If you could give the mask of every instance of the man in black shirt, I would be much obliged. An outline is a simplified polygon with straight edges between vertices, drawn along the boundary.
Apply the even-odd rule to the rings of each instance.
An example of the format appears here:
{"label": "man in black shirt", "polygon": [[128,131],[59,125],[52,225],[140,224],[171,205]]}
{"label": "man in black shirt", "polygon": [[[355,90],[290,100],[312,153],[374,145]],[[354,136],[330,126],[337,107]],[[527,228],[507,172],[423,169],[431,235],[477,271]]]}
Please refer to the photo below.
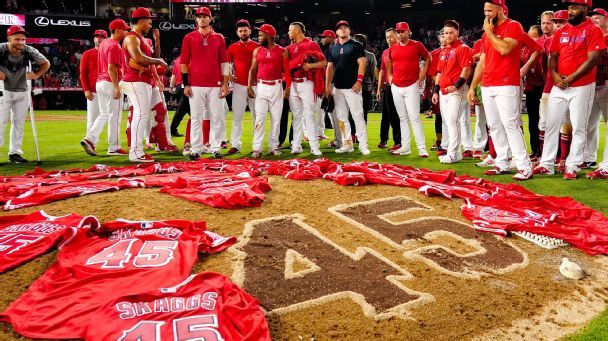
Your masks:
{"label": "man in black shirt", "polygon": [[356,135],[359,141],[359,150],[364,155],[369,155],[370,153],[367,143],[367,131],[363,113],[362,85],[365,73],[366,59],[363,47],[360,43],[350,39],[350,27],[348,21],[341,21],[336,24],[337,43],[329,48],[326,77],[326,97],[333,95],[338,122],[338,126],[342,139],[342,147],[336,150],[336,153],[350,153],[354,151],[350,125],[348,119],[350,109],[356,128]]}

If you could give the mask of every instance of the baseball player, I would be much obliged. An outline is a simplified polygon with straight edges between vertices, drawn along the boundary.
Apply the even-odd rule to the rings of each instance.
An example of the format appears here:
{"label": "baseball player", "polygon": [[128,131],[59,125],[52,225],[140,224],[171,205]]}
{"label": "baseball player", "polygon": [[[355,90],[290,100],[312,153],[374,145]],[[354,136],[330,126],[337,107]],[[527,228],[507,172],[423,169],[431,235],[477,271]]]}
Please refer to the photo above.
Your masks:
{"label": "baseball player", "polygon": [[[473,139],[473,157],[475,158],[482,159],[484,151],[488,142],[488,129],[485,111],[482,103],[474,104],[476,118],[475,125],[475,129]],[[480,59],[482,51],[481,46],[481,38],[475,41],[472,49],[473,57],[476,66]],[[494,162],[493,158],[489,155],[477,164],[482,167],[490,166],[488,167],[493,167]]]}
{"label": "baseball player", "polygon": [[170,131],[171,135],[175,137],[181,137],[185,135],[178,133],[178,128],[181,122],[186,114],[190,115],[190,110],[188,98],[183,94],[183,82],[181,77],[180,64],[180,58],[179,56],[174,59],[172,66],[172,74],[170,80],[170,91],[175,94],[178,100],[178,105],[171,122]]}
{"label": "baseball player", "polygon": [[96,92],[96,84],[98,76],[98,58],[99,46],[108,36],[105,30],[98,29],[94,33],[93,37],[94,47],[84,52],[81,57],[80,64],[80,81],[85,97],[87,100],[87,126],[86,131],[88,132],[96,118],[99,116],[99,99]]}
{"label": "baseball player", "polygon": [[[233,114],[231,135],[230,140],[233,147],[226,152],[229,155],[240,153],[242,146],[241,139],[243,126],[243,118],[246,107],[248,106],[252,114],[255,122],[255,99],[249,97],[247,93],[248,80],[249,72],[251,68],[253,52],[260,45],[250,38],[251,32],[250,25],[247,20],[241,19],[236,24],[239,41],[229,46],[227,52],[229,61],[233,66],[233,70],[232,82],[233,86],[232,93],[232,104]],[[253,80],[252,88],[255,94],[256,79]]]}
{"label": "baseball player", "polygon": [[[376,94],[378,102],[382,100],[382,112],[380,130],[380,142],[377,148],[386,148],[389,134],[389,128],[392,128],[393,141],[394,143],[393,147],[389,148],[389,153],[400,148],[401,148],[401,139],[399,117],[395,107],[390,86],[387,82],[386,75],[386,65],[388,61],[388,56],[390,47],[398,43],[396,32],[394,28],[390,28],[385,31],[385,37],[388,47],[388,48],[383,51],[381,58],[381,65],[378,78],[378,86]],[[384,92],[384,96],[382,96],[383,90]]]}
{"label": "baseball player", "polygon": [[437,68],[436,83],[432,100],[433,104],[440,104],[441,115],[447,126],[449,142],[446,154],[439,157],[440,163],[453,163],[462,160],[463,156],[460,149],[461,141],[461,115],[468,115],[468,107],[465,95],[468,90],[466,82],[471,73],[471,66],[473,63],[472,54],[472,50],[459,39],[459,35],[460,25],[455,21],[449,20],[444,23],[443,32],[443,36],[447,46],[441,51]]}
{"label": "baseball player", "polygon": [[[4,133],[6,124],[10,116],[11,122],[9,153],[9,161],[13,163],[28,163],[22,156],[22,143],[25,119],[29,109],[28,102],[27,81],[36,80],[46,73],[50,67],[49,61],[36,49],[26,44],[26,38],[28,34],[22,26],[10,26],[7,31],[7,43],[0,44],[0,82],[0,94],[0,146],[4,145]],[[35,72],[27,69],[30,62],[37,64],[39,69]]]}
{"label": "baseball player", "polygon": [[133,108],[133,113],[130,128],[130,134],[131,138],[129,154],[130,161],[147,163],[154,162],[153,157],[145,153],[143,149],[143,140],[146,138],[144,126],[149,119],[153,95],[154,69],[154,65],[161,65],[166,68],[168,67],[164,60],[157,58],[152,58],[152,49],[143,37],[151,28],[151,16],[150,11],[146,8],[140,7],[131,13],[131,19],[132,29],[124,39],[123,48],[123,52],[126,64],[124,78],[121,84],[121,88],[128,98]]}
{"label": "baseball player", "polygon": [[570,152],[565,162],[566,170],[563,177],[567,180],[576,179],[580,164],[584,162],[584,151],[587,135],[587,126],[595,92],[596,83],[596,66],[602,50],[606,49],[606,43],[601,29],[593,23],[591,19],[587,18],[587,14],[592,4],[592,0],[565,0],[564,3],[568,6],[569,24],[556,31],[551,47],[551,56],[549,60],[549,68],[555,84],[550,94],[546,122],[545,139],[542,156],[540,163],[534,170],[534,174],[554,174],[554,164],[557,153],[557,139],[563,116],[570,110],[570,119],[572,124],[573,136]]}
{"label": "baseball player", "polygon": [[481,83],[482,98],[487,120],[496,151],[495,167],[483,173],[487,175],[507,174],[511,172],[508,157],[508,150],[511,149],[518,172],[513,178],[517,180],[525,180],[532,177],[532,167],[527,151],[520,123],[521,112],[520,107],[520,69],[521,43],[522,37],[525,33],[520,23],[508,18],[505,13],[505,0],[485,1],[484,8],[485,17],[484,24],[484,34],[482,38],[482,52],[467,98],[471,105],[478,103],[475,92],[477,85]]}
{"label": "baseball player", "polygon": [[348,119],[350,110],[356,128],[356,136],[359,141],[359,150],[362,155],[369,155],[367,131],[363,108],[362,85],[365,72],[366,62],[365,52],[362,45],[350,38],[350,24],[343,20],[336,24],[337,43],[330,48],[326,73],[326,97],[333,96],[338,120],[338,126],[342,139],[342,147],[336,150],[336,153],[350,153],[354,151],[350,125]]}
{"label": "baseball player", "polygon": [[[268,141],[270,154],[276,156],[280,155],[278,135],[283,106],[283,99],[288,98],[291,86],[288,52],[274,42],[277,32],[273,25],[265,24],[259,28],[259,39],[260,46],[254,50],[248,78],[248,96],[255,99],[255,120],[252,158],[259,158],[262,153],[265,128],[266,114],[270,110],[270,128]],[[285,75],[286,87],[283,91],[282,80]],[[257,80],[257,94],[254,88],[255,80]]]}
{"label": "baseball player", "polygon": [[[608,119],[608,50],[603,50],[597,65],[597,70],[596,87],[592,109],[590,114],[587,132],[587,138],[585,146],[584,158],[585,162],[581,166],[581,168],[587,168],[594,167],[596,164],[599,141],[599,127],[601,115],[607,123]],[[608,25],[607,20],[608,12],[601,8],[597,8],[589,13],[592,19],[601,30],[604,36],[604,39],[608,45]]]}
{"label": "baseball player", "polygon": [[447,154],[448,141],[447,128],[445,120],[443,120],[441,115],[440,106],[432,103],[432,96],[433,90],[436,84],[436,77],[438,73],[437,69],[440,55],[442,50],[447,46],[443,34],[443,29],[438,36],[440,47],[432,51],[431,52],[431,64],[427,73],[427,78],[425,82],[425,88],[426,94],[431,100],[431,111],[435,116],[435,124],[436,140],[435,144],[431,149],[437,150],[436,155],[441,156]]}
{"label": "baseball player", "polygon": [[543,31],[543,35],[540,39],[539,43],[543,46],[543,56],[542,60],[543,64],[543,69],[546,70],[545,85],[540,101],[539,112],[539,153],[542,154],[542,149],[544,142],[545,119],[547,108],[549,94],[553,85],[553,81],[549,71],[548,70],[548,61],[550,54],[550,48],[554,33],[557,28],[556,25],[559,22],[555,20],[556,12],[550,11],[546,11],[541,14],[541,28]]}
{"label": "baseball player", "polygon": [[[291,154],[298,154],[302,153],[301,143],[303,134],[303,122],[305,121],[306,126],[312,128],[313,133],[308,136],[312,155],[317,156],[322,155],[317,136],[313,131],[316,126],[314,117],[315,113],[315,101],[317,101],[316,95],[322,92],[322,84],[320,90],[316,84],[315,79],[311,78],[312,74],[317,75],[316,69],[322,70],[327,66],[327,62],[318,44],[305,36],[306,30],[304,24],[297,22],[290,23],[288,35],[293,42],[286,48],[289,54],[292,84],[290,92],[289,103],[293,116],[292,122],[293,130],[293,139],[291,143]],[[313,58],[317,62],[310,62]]]}
{"label": "baseball player", "polygon": [[[429,157],[425,143],[424,128],[420,116],[420,99],[419,88],[423,83],[431,63],[431,55],[423,44],[410,38],[410,28],[407,22],[400,22],[395,26],[399,42],[389,48],[389,58],[387,66],[387,73],[388,81],[391,85],[391,90],[400,121],[401,141],[401,148],[392,152],[393,155],[411,155],[411,137],[409,123],[411,121],[419,156],[423,158]],[[420,59],[424,60],[424,67],[420,69]]]}
{"label": "baseball player", "polygon": [[[321,104],[321,108],[324,114],[328,117],[334,132],[334,137],[332,141],[328,144],[329,147],[334,148],[340,148],[342,141],[342,136],[340,135],[340,131],[338,127],[338,120],[337,115],[334,109],[333,99],[324,97]],[[322,34],[320,35],[321,39],[321,45],[320,47],[323,53],[326,58],[332,45],[336,42],[337,37],[334,31],[330,30],[324,30]],[[326,71],[325,69],[322,75],[325,75]]]}
{"label": "baseball player", "polygon": [[191,112],[191,146],[190,160],[199,159],[204,150],[202,131],[202,123],[205,110],[210,118],[210,131],[209,140],[211,152],[215,158],[221,158],[222,121],[225,119],[222,99],[228,95],[229,91],[228,85],[229,79],[229,65],[224,36],[213,31],[211,25],[213,21],[211,10],[207,7],[198,7],[195,13],[197,29],[184,37],[181,52],[181,65],[182,79],[184,83],[184,94],[189,97]]}

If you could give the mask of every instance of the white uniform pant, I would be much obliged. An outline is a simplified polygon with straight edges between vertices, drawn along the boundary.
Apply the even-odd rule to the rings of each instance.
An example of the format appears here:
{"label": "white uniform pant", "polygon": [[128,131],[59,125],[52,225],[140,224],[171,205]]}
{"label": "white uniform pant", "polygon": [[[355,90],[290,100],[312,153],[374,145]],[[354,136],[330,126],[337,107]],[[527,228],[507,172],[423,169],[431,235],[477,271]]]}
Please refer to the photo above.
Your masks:
{"label": "white uniform pant", "polygon": [[[460,116],[461,134],[461,143],[464,150],[473,151],[473,144],[472,137],[473,135],[470,114],[470,107],[467,103],[462,109],[462,115]],[[465,85],[466,88],[468,92],[468,86]],[[466,92],[464,96],[466,102]]]}
{"label": "white uniform pant", "polygon": [[99,98],[98,94],[96,92],[92,92],[93,98],[93,100],[86,100],[87,108],[87,118],[86,135],[89,132],[95,120],[96,120],[100,113]]}
{"label": "white uniform pant", "polygon": [[488,139],[487,126],[486,115],[485,110],[483,104],[475,105],[476,118],[475,127],[474,139],[473,144],[473,149],[476,151],[483,151],[487,145]]}
{"label": "white uniform pant", "polygon": [[467,110],[469,108],[466,98],[467,86],[464,86],[460,89],[448,94],[440,93],[439,97],[440,101],[440,109],[443,121],[447,124],[447,134],[449,137],[449,141],[446,154],[454,158],[461,155],[460,146],[464,136],[462,133],[463,128],[462,123],[463,119],[463,115],[469,116]]}
{"label": "white uniform pant", "polygon": [[394,102],[400,121],[401,136],[402,136],[401,142],[402,148],[409,149],[411,144],[411,136],[409,124],[411,122],[418,151],[426,150],[424,131],[423,123],[420,118],[420,96],[418,84],[416,81],[415,83],[407,87],[399,87],[393,84],[391,88]]}
{"label": "white uniform pant", "polygon": [[[114,88],[111,82],[105,81],[96,82],[96,88],[99,105],[99,115],[94,121],[87,133],[86,139],[95,145],[99,142],[99,136],[107,125],[108,128],[108,151],[114,151],[120,148],[120,126],[122,113],[121,106],[122,106],[121,99],[113,99]],[[125,93],[125,90],[120,90],[124,93]],[[131,100],[132,102],[136,100]]]}
{"label": "white uniform pant", "polygon": [[143,142],[146,137],[145,134],[145,125],[149,120],[151,109],[151,101],[153,89],[150,84],[142,82],[123,82],[120,83],[122,92],[127,95],[131,104],[133,107],[133,113],[130,127],[131,143],[129,150],[129,157],[131,161],[144,156]]}
{"label": "white uniform pant", "polygon": [[22,147],[22,143],[24,131],[24,123],[29,109],[28,100],[28,91],[18,92],[3,90],[3,95],[0,99],[0,146],[4,145],[4,133],[6,125],[10,117],[11,122],[9,150],[8,154],[23,154]]}
{"label": "white uniform pant", "polygon": [[[291,141],[292,148],[300,148],[303,134],[303,120],[305,121],[307,127],[315,127],[314,111],[315,105],[314,85],[312,81],[308,80],[301,82],[292,82],[289,100],[290,108],[293,114],[292,124],[293,128],[293,141]],[[308,136],[311,149],[319,148],[319,143],[316,134],[309,134],[314,136]]]}
{"label": "white uniform pant", "polygon": [[[157,124],[155,117],[156,115],[155,107],[160,103],[164,102],[163,100],[163,96],[161,96],[160,89],[157,87],[153,87],[152,89],[150,106],[151,112],[145,125],[144,137],[147,143],[149,143],[150,134],[152,130]],[[169,129],[166,130],[169,131]]]}
{"label": "white uniform pant", "polygon": [[316,132],[317,136],[323,136],[325,133],[325,113],[324,109],[321,108],[322,102],[323,99],[321,97],[317,97],[316,100],[315,104],[316,122],[316,128],[317,128]]}
{"label": "white uniform pant", "polygon": [[342,139],[342,146],[352,146],[352,134],[349,119],[349,110],[355,123],[356,135],[359,142],[359,149],[364,149],[368,147],[368,140],[366,123],[364,117],[362,92],[356,93],[351,89],[341,89],[333,88],[333,95],[335,107],[335,111],[338,119],[338,126]]}
{"label": "white uniform pant", "polygon": [[[255,124],[255,98],[248,98],[247,87],[243,85],[234,83],[233,87],[232,100],[232,110],[233,110],[231,135],[230,141],[233,148],[242,149],[242,141],[241,141],[243,130],[243,119],[246,108],[248,105],[253,117],[253,124]],[[254,93],[256,92],[256,88],[254,85]]]}
{"label": "white uniform pant", "polygon": [[590,112],[592,107],[595,90],[595,82],[586,86],[572,87],[563,90],[555,86],[552,90],[550,94],[546,119],[545,137],[542,156],[540,164],[546,168],[553,169],[558,147],[560,127],[564,117],[570,109],[570,118],[573,130],[572,135],[572,141],[569,154],[566,160],[566,167],[577,169],[580,164],[584,162],[584,150],[587,137],[587,128]]}
{"label": "white uniform pant", "polygon": [[587,128],[587,137],[585,146],[584,157],[584,162],[597,162],[597,153],[599,146],[599,130],[601,118],[603,117],[605,122],[607,121],[608,113],[608,85],[596,86],[595,94]]}
{"label": "white uniform pant", "polygon": [[338,119],[336,110],[331,111],[333,112],[328,113],[333,128],[334,134],[334,140],[337,144],[340,148],[342,144],[342,135],[340,131],[339,124],[339,119]]}
{"label": "white uniform pant", "polygon": [[521,125],[521,117],[520,104],[521,98],[519,86],[495,86],[491,87],[482,87],[482,97],[487,121],[497,155],[496,160],[496,166],[502,170],[509,170],[508,153],[510,148],[515,164],[518,170],[531,171],[531,163],[528,155]]}
{"label": "white uniform pant", "polygon": [[283,107],[283,93],[282,82],[279,81],[276,85],[270,85],[259,83],[257,86],[257,93],[255,99],[255,121],[254,128],[253,151],[261,152],[263,149],[264,135],[265,137],[266,118],[267,112],[270,112],[270,127],[268,139],[269,150],[278,149],[279,145],[279,140],[280,124]]}
{"label": "white uniform pant", "polygon": [[545,131],[546,125],[546,118],[548,107],[549,93],[543,93],[540,100],[539,113],[539,120],[538,127],[540,131]]}
{"label": "white uniform pant", "polygon": [[209,143],[211,152],[219,152],[222,138],[222,127],[225,127],[225,113],[223,105],[223,99],[220,98],[221,87],[200,87],[192,86],[192,90],[193,96],[189,98],[191,113],[191,149],[192,153],[202,154],[204,150],[202,131],[202,123],[204,116],[208,116],[210,123]]}

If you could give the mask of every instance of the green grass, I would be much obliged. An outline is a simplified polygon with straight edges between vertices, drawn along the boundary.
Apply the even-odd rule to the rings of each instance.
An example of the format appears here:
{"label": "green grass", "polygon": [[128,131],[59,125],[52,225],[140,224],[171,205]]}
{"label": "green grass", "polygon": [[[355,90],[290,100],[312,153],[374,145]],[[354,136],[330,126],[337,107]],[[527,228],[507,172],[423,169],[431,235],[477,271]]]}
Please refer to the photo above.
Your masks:
{"label": "green grass", "polygon": [[[37,111],[36,116],[56,116],[55,120],[37,119],[37,126],[43,169],[63,169],[80,167],[84,168],[99,163],[114,166],[129,165],[127,157],[107,156],[103,154],[107,147],[107,139],[104,132],[97,149],[101,156],[91,157],[85,154],[78,142],[84,137],[86,122],[84,118],[87,114],[82,111]],[[365,157],[356,152],[350,155],[336,155],[331,148],[326,148],[326,142],[322,143],[322,149],[324,156],[336,161],[345,162],[356,160],[365,160],[383,163],[396,163],[434,170],[454,169],[459,174],[467,174],[478,177],[483,177],[483,170],[475,166],[476,160],[471,159],[450,165],[441,165],[435,155],[423,160],[417,156],[415,146],[412,146],[413,154],[405,157],[396,157],[376,147],[379,142],[379,128],[381,115],[377,113],[370,113],[368,121],[369,144],[372,154]],[[605,214],[608,213],[608,181],[585,179],[582,173],[577,180],[571,181],[562,180],[560,175],[548,176],[540,176],[519,184],[539,194],[557,196],[569,196]],[[568,340],[598,340],[608,338],[608,310],[590,324]],[[25,165],[9,164],[6,157],[0,163],[0,175],[21,174],[36,167],[33,161]],[[237,158],[251,154],[252,128],[251,115],[246,113],[244,123],[243,143],[244,147],[241,155],[229,158]],[[34,146],[29,122],[26,122],[26,130],[24,140],[24,157],[30,160],[35,160]],[[423,118],[428,147],[434,142],[435,138],[433,119]],[[160,161],[176,161],[186,159],[180,155],[159,154],[155,157]],[[504,183],[513,182],[510,175],[491,177],[492,181]],[[602,122],[599,156],[601,158],[605,136],[605,126]],[[285,150],[281,157],[267,157],[271,159],[287,159],[291,157],[289,150]],[[300,157],[312,159],[310,152],[306,150]],[[183,138],[173,138],[180,148],[183,144]],[[8,141],[0,150],[6,156]],[[126,137],[123,133],[121,137],[124,148],[126,145]],[[123,132],[126,126],[126,115],[123,115]],[[185,120],[180,128],[180,132],[185,132]],[[333,136],[333,131],[327,130],[327,136]],[[228,126],[230,131],[231,124],[229,115]],[[5,135],[8,140],[8,128]],[[64,120],[57,120],[61,116]]]}

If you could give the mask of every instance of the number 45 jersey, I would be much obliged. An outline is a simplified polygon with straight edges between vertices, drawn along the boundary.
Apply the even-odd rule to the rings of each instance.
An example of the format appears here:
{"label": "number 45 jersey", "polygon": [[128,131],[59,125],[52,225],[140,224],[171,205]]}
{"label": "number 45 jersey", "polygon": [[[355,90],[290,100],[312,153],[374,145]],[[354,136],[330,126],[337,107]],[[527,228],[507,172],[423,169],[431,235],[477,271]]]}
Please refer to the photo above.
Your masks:
{"label": "number 45 jersey", "polygon": [[56,262],[0,315],[0,321],[10,322],[18,333],[33,338],[62,339],[84,338],[84,328],[91,322],[92,313],[109,301],[124,296],[158,289],[169,283],[177,283],[188,277],[199,253],[209,253],[221,251],[236,242],[234,238],[224,238],[205,229],[205,223],[180,220],[158,221],[152,222],[118,220],[103,224],[96,229],[82,229],[69,241],[62,245]]}
{"label": "number 45 jersey", "polygon": [[92,341],[119,340],[124,341],[172,341],[193,340],[216,341],[220,340],[259,341],[271,341],[264,313],[255,299],[224,276],[216,273],[207,272],[191,276],[175,287],[156,290],[146,293],[119,298],[106,304],[95,313],[86,331],[85,340]]}

